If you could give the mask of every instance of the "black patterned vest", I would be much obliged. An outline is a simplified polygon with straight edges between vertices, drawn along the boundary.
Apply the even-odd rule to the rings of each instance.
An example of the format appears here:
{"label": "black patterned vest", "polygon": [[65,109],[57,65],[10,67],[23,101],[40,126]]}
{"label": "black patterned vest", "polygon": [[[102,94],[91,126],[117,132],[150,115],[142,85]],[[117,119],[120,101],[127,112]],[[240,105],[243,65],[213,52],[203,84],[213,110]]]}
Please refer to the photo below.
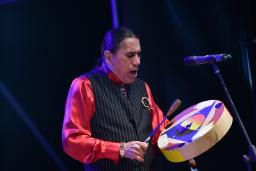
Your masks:
{"label": "black patterned vest", "polygon": [[[126,97],[122,94],[120,86],[112,82],[109,78],[103,71],[99,70],[95,70],[87,75],[88,79],[89,79],[93,89],[94,98],[95,102],[95,111],[94,115],[91,120],[91,127],[92,137],[98,138],[103,140],[115,142],[127,142],[136,140],[141,141],[145,140],[152,130],[151,122],[152,120],[151,114],[148,109],[144,107],[141,101],[142,97],[147,97],[147,93],[146,91],[144,82],[138,79],[132,84],[127,86],[128,94]],[[150,144],[144,158],[145,159],[144,164],[134,160],[123,158],[116,164],[111,160],[107,159],[102,159],[98,160],[94,163],[86,164],[84,169],[87,171],[91,170],[104,171],[143,171],[150,170],[150,166],[153,158],[153,150],[151,144]]]}

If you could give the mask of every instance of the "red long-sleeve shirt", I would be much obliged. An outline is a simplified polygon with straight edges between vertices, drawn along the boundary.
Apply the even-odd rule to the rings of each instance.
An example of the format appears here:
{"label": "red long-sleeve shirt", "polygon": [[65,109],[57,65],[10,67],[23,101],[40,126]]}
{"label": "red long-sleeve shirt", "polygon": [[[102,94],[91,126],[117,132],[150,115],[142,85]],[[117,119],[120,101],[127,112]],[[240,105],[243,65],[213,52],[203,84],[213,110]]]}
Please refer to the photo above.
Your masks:
{"label": "red long-sleeve shirt", "polygon": [[[97,159],[106,158],[110,159],[117,163],[119,161],[120,147],[120,143],[106,141],[92,137],[91,134],[90,121],[94,114],[95,110],[94,96],[91,84],[89,80],[84,76],[77,78],[73,81],[69,91],[68,96],[66,101],[65,114],[63,125],[62,135],[63,147],[65,152],[72,157],[84,163],[91,163],[96,161]],[[152,94],[148,85],[145,82],[149,102],[152,108],[151,112],[152,116],[152,128],[154,128],[160,123],[163,118],[163,113],[154,101]],[[107,72],[110,79],[116,84],[122,83],[112,72]],[[164,128],[165,124],[163,124],[158,132],[154,135],[152,143],[155,144],[160,133]]]}

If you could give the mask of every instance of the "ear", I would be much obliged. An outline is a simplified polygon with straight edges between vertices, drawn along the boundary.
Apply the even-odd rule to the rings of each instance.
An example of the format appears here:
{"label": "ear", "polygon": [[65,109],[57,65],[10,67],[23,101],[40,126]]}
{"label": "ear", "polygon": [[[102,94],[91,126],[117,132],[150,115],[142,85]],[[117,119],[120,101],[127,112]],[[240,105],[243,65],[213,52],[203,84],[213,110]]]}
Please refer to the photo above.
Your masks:
{"label": "ear", "polygon": [[105,61],[108,66],[111,66],[112,62],[112,54],[109,50],[105,50],[104,53],[104,57]]}

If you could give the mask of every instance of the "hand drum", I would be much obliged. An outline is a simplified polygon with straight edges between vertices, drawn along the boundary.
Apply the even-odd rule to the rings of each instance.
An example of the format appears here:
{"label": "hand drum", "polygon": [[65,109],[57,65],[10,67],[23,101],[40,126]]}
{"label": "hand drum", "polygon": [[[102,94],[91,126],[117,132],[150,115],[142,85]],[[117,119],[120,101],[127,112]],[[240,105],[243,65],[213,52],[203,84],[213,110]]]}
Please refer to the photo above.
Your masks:
{"label": "hand drum", "polygon": [[216,100],[207,100],[199,103],[188,108],[179,114],[168,124],[166,129],[162,131],[158,139],[158,146],[159,148],[166,158],[168,160],[172,162],[180,162],[188,160],[193,158],[203,153],[215,145],[228,131],[232,124],[233,119],[223,102]]}

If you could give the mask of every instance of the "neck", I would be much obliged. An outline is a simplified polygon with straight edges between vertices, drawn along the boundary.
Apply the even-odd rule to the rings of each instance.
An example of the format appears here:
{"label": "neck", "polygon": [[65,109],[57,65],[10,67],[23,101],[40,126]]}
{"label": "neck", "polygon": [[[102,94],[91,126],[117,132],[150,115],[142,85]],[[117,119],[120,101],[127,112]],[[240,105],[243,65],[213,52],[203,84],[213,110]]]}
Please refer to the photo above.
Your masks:
{"label": "neck", "polygon": [[119,84],[126,84],[118,78],[111,70],[107,65],[105,62],[103,62],[101,67],[102,69],[114,83]]}

